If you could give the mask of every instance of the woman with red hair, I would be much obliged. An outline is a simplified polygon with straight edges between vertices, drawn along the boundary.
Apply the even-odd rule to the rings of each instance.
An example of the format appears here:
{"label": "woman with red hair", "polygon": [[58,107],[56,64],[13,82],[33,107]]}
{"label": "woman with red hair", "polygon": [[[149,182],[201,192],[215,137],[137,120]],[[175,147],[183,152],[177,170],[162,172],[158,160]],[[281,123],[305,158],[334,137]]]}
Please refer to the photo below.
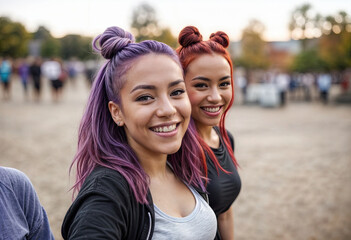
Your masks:
{"label": "woman with red hair", "polygon": [[192,106],[191,123],[195,125],[198,134],[197,137],[206,152],[206,162],[203,163],[203,168],[208,178],[206,187],[209,194],[209,202],[216,215],[218,223],[218,230],[216,235],[216,239],[234,239],[234,220],[233,216],[232,205],[239,193],[241,188],[241,181],[237,169],[238,165],[234,155],[234,141],[232,135],[225,129],[225,118],[228,111],[233,103],[234,97],[233,68],[230,56],[226,49],[229,44],[229,38],[226,33],[219,31],[211,35],[209,40],[203,41],[202,36],[196,27],[188,26],[181,31],[178,39],[180,46],[177,50],[184,72],[186,88]]}

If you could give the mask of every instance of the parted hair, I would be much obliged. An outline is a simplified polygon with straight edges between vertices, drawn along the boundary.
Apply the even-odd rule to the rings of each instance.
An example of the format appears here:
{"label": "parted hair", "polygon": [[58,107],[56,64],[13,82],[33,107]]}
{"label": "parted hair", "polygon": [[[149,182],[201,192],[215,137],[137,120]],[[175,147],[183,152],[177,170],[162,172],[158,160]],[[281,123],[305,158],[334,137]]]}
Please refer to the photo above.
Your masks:
{"label": "parted hair", "polygon": [[[132,72],[132,66],[135,61],[142,56],[149,54],[162,54],[168,56],[176,62],[181,67],[179,60],[174,50],[164,43],[148,40],[136,44],[132,34],[118,27],[109,27],[101,34],[94,39],[92,45],[94,50],[108,61],[101,67],[95,78],[79,128],[77,152],[70,167],[70,171],[76,166],[76,179],[73,188],[73,198],[80,189],[86,178],[96,167],[101,166],[107,167],[115,170],[125,177],[137,201],[141,203],[147,203],[147,195],[149,184],[149,178],[141,166],[135,153],[128,143],[124,127],[118,127],[112,118],[108,108],[108,102],[112,101],[119,105],[123,109],[121,104],[120,91],[126,81],[126,74],[130,69]],[[176,176],[185,182],[204,190],[202,167],[205,160],[205,156],[201,147],[195,136],[196,130],[190,125],[185,134],[180,148],[176,153],[168,155],[167,161],[171,165]]]}
{"label": "parted hair", "polygon": [[[227,108],[221,117],[219,125],[220,131],[223,137],[226,147],[230,150],[229,153],[235,166],[238,167],[238,164],[234,155],[227,132],[225,126],[225,119],[227,114],[233,103],[234,99],[233,65],[229,52],[226,50],[229,45],[229,38],[227,34],[221,31],[216,32],[211,34],[209,40],[204,41],[202,36],[197,28],[193,26],[186,26],[179,34],[178,40],[180,47],[176,50],[183,68],[184,75],[186,74],[190,63],[197,58],[205,54],[218,54],[224,57],[227,61],[230,66],[231,72],[231,83],[232,97]],[[197,132],[196,137],[201,144],[205,152],[209,155],[211,159],[214,163],[216,167],[221,169],[226,172],[220,165],[212,150],[199,135]],[[207,166],[205,161],[204,169],[207,170]]]}

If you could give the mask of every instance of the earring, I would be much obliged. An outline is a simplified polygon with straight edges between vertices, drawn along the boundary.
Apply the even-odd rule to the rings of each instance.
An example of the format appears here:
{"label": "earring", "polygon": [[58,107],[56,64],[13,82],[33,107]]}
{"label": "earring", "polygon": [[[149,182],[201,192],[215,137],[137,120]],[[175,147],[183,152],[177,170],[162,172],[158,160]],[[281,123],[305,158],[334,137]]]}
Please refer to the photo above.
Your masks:
{"label": "earring", "polygon": [[117,125],[120,126],[120,122],[117,122]]}

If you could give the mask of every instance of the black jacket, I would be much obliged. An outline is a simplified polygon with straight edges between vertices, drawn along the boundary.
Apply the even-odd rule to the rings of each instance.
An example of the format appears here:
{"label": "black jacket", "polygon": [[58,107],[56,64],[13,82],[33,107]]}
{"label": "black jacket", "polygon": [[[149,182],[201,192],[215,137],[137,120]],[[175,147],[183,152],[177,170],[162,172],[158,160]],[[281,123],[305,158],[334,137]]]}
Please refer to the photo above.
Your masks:
{"label": "black jacket", "polygon": [[[95,239],[114,240],[118,239],[135,240],[135,239],[146,240],[151,239],[153,234],[155,221],[154,211],[152,198],[149,191],[147,196],[149,204],[141,204],[137,202],[125,178],[118,171],[103,167],[97,167],[86,179],[77,197],[69,209],[64,219],[61,231],[64,239]],[[200,191],[198,192],[207,200],[207,195]]]}

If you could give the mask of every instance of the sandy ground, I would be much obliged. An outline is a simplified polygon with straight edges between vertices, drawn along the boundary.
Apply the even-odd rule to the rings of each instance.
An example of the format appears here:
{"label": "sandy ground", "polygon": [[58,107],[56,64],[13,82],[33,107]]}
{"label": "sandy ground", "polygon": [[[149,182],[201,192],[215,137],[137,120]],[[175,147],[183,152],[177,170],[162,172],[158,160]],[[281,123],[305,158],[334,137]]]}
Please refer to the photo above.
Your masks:
{"label": "sandy ground", "polygon": [[[289,102],[285,108],[273,109],[265,109],[258,106],[249,106],[235,105],[228,116],[227,127],[234,135],[236,144],[236,155],[241,167],[239,171],[242,179],[242,190],[234,206],[236,239],[243,240],[290,240],[294,239],[305,240],[344,240],[351,239],[351,106],[330,105],[324,106],[316,102],[306,104]],[[69,189],[73,182],[69,180],[68,170],[76,149],[78,126],[89,91],[82,77],[75,84],[67,83],[61,102],[52,103],[48,84],[44,85],[43,101],[39,103],[24,99],[19,79],[14,79],[12,89],[12,100],[5,102],[0,100],[0,165],[18,168],[30,177],[47,212],[56,239],[61,239],[60,230],[63,217],[71,203],[71,193]]]}

